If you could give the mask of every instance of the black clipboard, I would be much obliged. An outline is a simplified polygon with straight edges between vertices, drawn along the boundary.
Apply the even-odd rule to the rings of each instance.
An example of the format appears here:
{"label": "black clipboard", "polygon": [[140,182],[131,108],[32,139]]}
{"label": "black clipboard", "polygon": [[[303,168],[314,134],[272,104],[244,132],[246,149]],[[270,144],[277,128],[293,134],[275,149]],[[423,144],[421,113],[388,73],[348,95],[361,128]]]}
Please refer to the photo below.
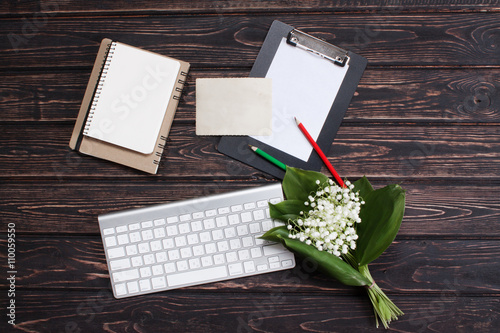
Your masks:
{"label": "black clipboard", "polygon": [[[287,43],[322,58],[333,66],[347,66],[347,70],[330,108],[316,140],[317,144],[326,154],[329,150],[367,64],[367,59],[352,52],[347,51],[295,29],[291,26],[278,21],[274,21],[266,37],[249,76],[254,77],[265,77],[274,60],[279,47],[285,38]],[[284,171],[256,154],[250,149],[249,145],[256,146],[289,166],[310,170],[319,171],[323,165],[322,161],[316,152],[312,149],[307,160],[300,159],[280,149],[274,147],[255,138],[247,136],[226,136],[221,138],[217,148],[220,152],[281,179],[284,177]],[[314,98],[314,96],[304,96],[301,98]],[[310,73],[313,78],[315,73]],[[297,96],[290,96],[291,99]]]}

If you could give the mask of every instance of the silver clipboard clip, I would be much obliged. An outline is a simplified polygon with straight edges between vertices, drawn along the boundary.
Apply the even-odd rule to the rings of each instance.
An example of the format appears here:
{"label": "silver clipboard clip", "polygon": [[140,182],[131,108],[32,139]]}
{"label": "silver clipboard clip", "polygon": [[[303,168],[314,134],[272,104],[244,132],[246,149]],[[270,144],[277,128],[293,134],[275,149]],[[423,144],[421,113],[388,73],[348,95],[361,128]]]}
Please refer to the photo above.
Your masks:
{"label": "silver clipboard clip", "polygon": [[348,60],[349,60],[349,56],[347,55],[347,51],[336,46],[328,43],[322,40],[307,34],[295,29],[289,32],[287,39],[287,43],[305,50],[313,53],[331,61],[335,64],[344,67]]}

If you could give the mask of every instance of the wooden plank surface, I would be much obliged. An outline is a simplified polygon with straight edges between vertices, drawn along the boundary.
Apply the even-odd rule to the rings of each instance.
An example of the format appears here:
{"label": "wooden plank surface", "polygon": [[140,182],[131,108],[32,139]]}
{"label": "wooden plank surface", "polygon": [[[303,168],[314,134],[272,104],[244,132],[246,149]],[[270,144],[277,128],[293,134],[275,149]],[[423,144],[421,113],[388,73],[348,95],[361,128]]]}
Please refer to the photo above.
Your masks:
{"label": "wooden plank surface", "polygon": [[[85,1],[2,1],[0,5],[0,204],[1,218],[0,261],[7,262],[6,224],[15,223],[18,273],[16,279],[17,327],[8,325],[3,311],[0,332],[168,332],[289,332],[374,331],[375,321],[365,290],[344,286],[302,265],[293,270],[221,282],[122,300],[113,299],[109,289],[109,278],[97,224],[97,214],[264,185],[278,180],[216,152],[218,138],[195,136],[195,79],[206,77],[247,77],[271,22],[277,19],[369,58],[369,63],[328,157],[342,176],[354,179],[367,175],[376,187],[398,182],[408,192],[405,218],[394,244],[370,266],[374,278],[406,315],[390,325],[393,332],[496,332],[500,326],[499,242],[500,238],[500,169],[500,1],[474,1],[370,0],[188,1]],[[176,115],[158,175],[150,176],[112,163],[77,154],[68,148],[68,141],[101,38],[106,37],[191,62],[190,77]],[[9,286],[2,270],[0,284],[2,300]]]}
{"label": "wooden plank surface", "polygon": [[[500,99],[495,97],[500,93],[500,69],[422,69],[376,68],[365,72],[344,120],[344,124],[354,122],[385,122],[449,122],[498,123],[500,119]],[[91,68],[75,71],[62,71],[18,73],[0,73],[0,92],[2,93],[0,107],[0,121],[75,121]],[[230,77],[248,77],[249,70],[228,69],[206,70],[194,68],[191,72],[183,98],[176,113],[175,121],[195,121],[195,78]]]}
{"label": "wooden plank surface", "polygon": [[389,66],[500,66],[498,31],[500,27],[500,13],[432,14],[406,15],[351,15],[347,16],[321,13],[305,15],[248,16],[236,15],[220,17],[211,15],[199,16],[152,16],[67,18],[61,17],[52,18],[34,32],[30,32],[24,19],[0,20],[0,45],[2,60],[0,70],[7,70],[12,67],[32,68],[92,66],[100,41],[104,38],[109,38],[190,62],[196,67],[251,67],[269,27],[274,19],[278,19],[306,32],[348,49],[359,53],[368,59],[370,66],[382,65]]}

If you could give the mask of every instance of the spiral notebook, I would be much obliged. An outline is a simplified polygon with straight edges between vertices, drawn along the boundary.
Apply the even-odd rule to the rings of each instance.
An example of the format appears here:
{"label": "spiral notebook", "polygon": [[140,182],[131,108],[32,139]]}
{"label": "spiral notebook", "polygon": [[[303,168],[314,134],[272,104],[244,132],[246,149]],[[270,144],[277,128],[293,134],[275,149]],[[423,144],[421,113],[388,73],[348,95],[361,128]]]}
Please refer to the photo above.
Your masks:
{"label": "spiral notebook", "polygon": [[70,143],[71,148],[85,154],[105,159],[153,174],[157,172],[158,166],[185,81],[189,67],[188,63],[141,49],[108,39],[104,39],[101,44],[83,100]]}

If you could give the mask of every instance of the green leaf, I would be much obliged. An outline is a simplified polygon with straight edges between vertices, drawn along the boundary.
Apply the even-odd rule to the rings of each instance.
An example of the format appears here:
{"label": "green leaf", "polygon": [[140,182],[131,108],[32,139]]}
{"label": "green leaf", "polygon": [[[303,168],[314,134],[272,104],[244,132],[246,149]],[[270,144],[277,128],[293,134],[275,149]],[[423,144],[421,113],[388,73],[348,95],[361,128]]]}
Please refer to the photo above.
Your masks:
{"label": "green leaf", "polygon": [[336,256],[324,251],[317,250],[314,246],[306,244],[298,240],[289,239],[286,226],[281,226],[272,229],[265,233],[261,238],[268,240],[282,243],[288,249],[301,257],[313,259],[317,263],[319,268],[329,276],[336,279],[344,284],[352,286],[365,286],[371,284],[370,280],[364,276],[350,265]]}
{"label": "green leaf", "polygon": [[[398,185],[390,185],[383,188],[372,191],[363,197],[365,203],[361,208],[360,214],[361,222],[355,226],[359,237],[356,243],[356,248],[354,255],[359,265],[367,265],[381,255],[394,240],[400,227],[403,218],[405,206],[405,194],[403,189]],[[361,188],[365,193],[368,189],[365,183]]]}
{"label": "green leaf", "polygon": [[308,200],[308,196],[312,193],[316,192],[320,187],[316,182],[316,180],[320,180],[320,184],[324,184],[328,182],[329,178],[323,174],[318,172],[299,169],[300,168],[287,167],[285,175],[282,183],[283,189],[286,199],[291,200],[300,200],[304,202]]}
{"label": "green leaf", "polygon": [[372,186],[366,177],[367,176],[363,176],[363,177],[353,183],[354,187],[353,191],[355,192],[359,192],[360,197],[363,198],[369,194],[370,192],[374,191],[373,187]]}
{"label": "green leaf", "polygon": [[308,212],[310,209],[310,207],[304,205],[304,202],[300,200],[286,200],[277,204],[273,204],[269,203],[270,213],[271,218],[280,220],[285,222],[289,222],[289,220],[295,221],[297,219],[301,217],[300,212]]}

